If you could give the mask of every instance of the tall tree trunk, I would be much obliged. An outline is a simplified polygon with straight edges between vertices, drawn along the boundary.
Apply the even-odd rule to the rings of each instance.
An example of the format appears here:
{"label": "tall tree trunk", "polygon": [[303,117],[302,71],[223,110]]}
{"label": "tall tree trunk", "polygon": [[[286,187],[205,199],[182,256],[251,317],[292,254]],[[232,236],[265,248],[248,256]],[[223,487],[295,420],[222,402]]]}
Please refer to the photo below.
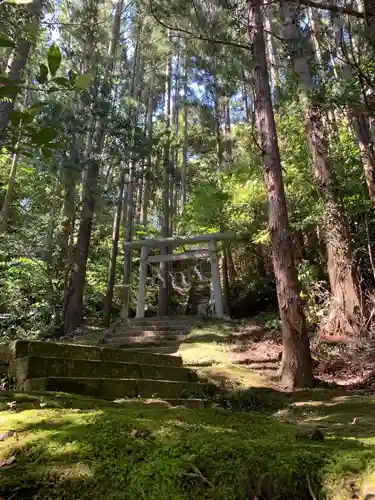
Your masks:
{"label": "tall tree trunk", "polygon": [[[15,182],[16,182],[16,178],[17,168],[19,160],[20,155],[18,151],[21,137],[22,129],[22,123],[20,123],[18,133],[18,137],[17,142],[15,146],[15,151],[11,158],[11,167],[5,199],[1,208],[0,219],[0,233],[5,232],[7,228],[10,215],[10,210],[13,199]],[[27,90],[24,94],[23,106],[26,107],[28,101],[29,93]],[[1,150],[1,143],[0,148]],[[1,108],[1,102],[0,105]]]}
{"label": "tall tree trunk", "polygon": [[[58,278],[62,280],[63,287],[61,315],[64,318],[67,305],[69,293],[69,280],[71,268],[73,263],[74,249],[73,245],[74,237],[74,229],[76,218],[76,180],[66,175],[64,182],[64,184],[63,218],[61,228],[57,238],[57,245],[59,249],[58,261],[56,266]],[[56,322],[56,326],[60,326],[59,322]]]}
{"label": "tall tree trunk", "polygon": [[273,258],[273,262],[282,330],[283,348],[283,355],[281,369],[281,380],[284,385],[290,388],[301,387],[311,387],[313,383],[312,366],[310,354],[309,343],[302,306],[299,296],[300,288],[292,252],[292,240],[289,226],[279,150],[269,84],[260,0],[253,0],[249,10],[249,36],[253,45],[252,53],[255,66],[253,72],[255,99],[255,107],[256,123],[260,137],[266,189],[267,189],[269,229]]}
{"label": "tall tree trunk", "polygon": [[224,161],[223,148],[222,132],[221,127],[222,127],[221,120],[222,115],[220,106],[221,102],[219,90],[217,83],[215,83],[213,91],[214,93],[214,113],[215,119],[216,145],[217,163],[218,171],[222,170]]}
{"label": "tall tree trunk", "polygon": [[275,42],[273,34],[274,31],[273,26],[273,17],[274,11],[277,6],[273,4],[269,4],[266,8],[264,19],[264,24],[267,31],[265,35],[266,48],[267,60],[268,61],[271,85],[271,95],[276,99],[276,93],[278,85],[278,74],[276,66],[276,49]]}
{"label": "tall tree trunk", "polygon": [[186,204],[187,200],[187,175],[188,153],[188,103],[187,99],[188,83],[187,56],[185,59],[184,76],[184,90],[183,113],[183,147],[182,158],[181,181],[181,192],[182,197],[181,201],[182,209],[183,210]]}
{"label": "tall tree trunk", "polygon": [[[134,223],[134,169],[135,165],[131,161],[129,164],[129,173],[127,178],[126,199],[124,219],[124,225],[125,229],[124,234],[124,244],[131,242]],[[124,319],[129,316],[130,288],[131,273],[132,267],[132,250],[125,245],[124,250],[123,277],[123,285],[122,304],[121,317]]]}
{"label": "tall tree trunk", "polygon": [[[29,35],[27,39],[20,39],[16,42],[16,46],[12,51],[9,58],[6,72],[8,79],[15,83],[19,83],[21,79],[23,71],[27,63],[30,51],[33,41],[31,36]],[[17,6],[17,8],[25,10],[25,20],[26,24],[38,26],[41,13],[42,5],[41,0],[34,0],[25,6]],[[9,122],[11,113],[14,107],[15,102],[14,98],[9,100],[0,100],[0,150],[3,142],[2,135]]]}
{"label": "tall tree trunk", "polygon": [[225,103],[224,110],[225,108],[225,140],[226,162],[227,166],[231,166],[233,162],[232,138],[231,135],[231,125],[230,102],[230,98],[228,98]]}
{"label": "tall tree trunk", "polygon": [[[324,110],[322,105],[315,96],[306,51],[302,46],[303,42],[297,22],[297,14],[295,6],[286,2],[281,3],[283,30],[284,39],[291,41],[289,47],[290,54],[294,65],[294,70],[298,77],[300,88],[299,94],[301,106],[305,116],[305,127],[308,145],[313,163],[313,172],[316,182],[318,191],[324,203],[324,233],[327,252],[327,265],[330,283],[331,291],[335,304],[325,326],[326,331],[346,331],[349,326],[351,334],[350,320],[354,320],[360,309],[360,301],[347,228],[342,206],[337,191],[337,183],[330,160],[323,122]],[[298,45],[298,51],[293,50]]]}
{"label": "tall tree trunk", "polygon": [[121,223],[122,208],[125,185],[125,168],[122,168],[119,180],[119,191],[113,223],[110,257],[108,268],[107,288],[104,303],[103,322],[105,326],[109,326],[111,317],[112,303],[114,290],[116,271],[116,263],[118,252],[118,247]]}
{"label": "tall tree trunk", "polygon": [[[363,112],[357,112],[349,103],[349,110],[348,114],[351,127],[356,137],[360,150],[361,158],[370,199],[375,206],[375,149],[374,144],[375,138],[370,132],[369,121]],[[340,16],[332,14],[332,21],[337,50],[339,58],[339,64],[342,75],[348,83],[353,81],[354,77],[352,69],[348,63],[348,56],[345,44],[345,39],[343,31],[343,23]]]}
{"label": "tall tree trunk", "polygon": [[42,258],[44,262],[48,263],[49,266],[52,266],[53,248],[53,236],[55,228],[56,222],[56,216],[58,201],[58,199],[61,189],[60,175],[59,175],[56,182],[54,191],[52,199],[52,204],[50,209],[44,241],[43,250],[43,254]]}
{"label": "tall tree trunk", "polygon": [[244,105],[245,117],[245,121],[247,124],[251,123],[251,110],[249,105],[249,101],[247,87],[247,83],[245,80],[245,76],[243,76],[244,83],[243,84],[243,97]]}
{"label": "tall tree trunk", "polygon": [[352,116],[353,126],[360,150],[362,163],[369,195],[372,202],[375,206],[375,147],[374,145],[375,137],[371,135],[367,118],[362,112],[359,116]]}
{"label": "tall tree trunk", "polygon": [[[123,287],[122,302],[121,317],[126,319],[129,315],[130,291],[132,264],[132,250],[125,244],[131,243],[134,225],[134,213],[135,209],[134,204],[134,190],[136,179],[136,162],[132,156],[132,150],[134,146],[135,133],[135,129],[138,117],[138,105],[132,113],[131,121],[132,131],[132,138],[130,142],[129,153],[129,172],[127,180],[126,197],[126,204],[124,208],[124,251],[123,274]],[[140,69],[141,64],[140,59],[140,52],[139,48],[141,31],[141,25],[139,25],[136,37],[136,42],[133,60],[132,75],[130,81],[130,94],[135,101],[140,93]]]}
{"label": "tall tree trunk", "polygon": [[[324,83],[327,77],[324,65],[325,65],[321,46],[318,39],[318,31],[321,24],[321,18],[315,9],[308,7],[306,11],[308,21],[311,27],[311,38],[315,59],[318,64],[318,74],[322,82]],[[334,111],[331,107],[328,107],[323,118],[323,124],[328,126],[326,128],[332,138],[332,142],[338,140],[339,133],[336,119]]]}
{"label": "tall tree trunk", "polygon": [[[170,147],[171,123],[171,84],[172,62],[172,54],[170,53],[167,60],[165,75],[164,119],[165,125],[166,137],[163,156],[163,210],[162,233],[162,238],[167,238],[170,234],[170,195],[171,197],[170,182],[171,154]],[[159,304],[159,316],[167,316],[169,312],[169,278],[168,273],[169,267],[167,262],[160,262],[160,269]],[[169,249],[165,246],[160,249],[160,254],[167,254]]]}
{"label": "tall tree trunk", "polygon": [[[80,219],[80,223],[76,246],[74,252],[74,261],[70,281],[67,306],[65,314],[65,333],[72,331],[80,325],[82,321],[83,307],[83,299],[85,280],[87,262],[90,244],[93,218],[95,210],[97,183],[100,165],[96,158],[91,158],[89,162],[87,173],[87,179]],[[97,133],[94,140],[100,140]]]}
{"label": "tall tree trunk", "polygon": [[[78,327],[82,323],[83,309],[83,300],[86,270],[91,238],[92,225],[95,209],[100,168],[100,158],[104,134],[105,118],[101,116],[94,119],[94,136],[91,144],[90,134],[87,142],[86,157],[88,158],[85,182],[83,189],[83,201],[80,219],[80,224],[74,254],[74,258],[69,285],[64,322],[64,332],[68,333]],[[119,36],[121,20],[123,0],[118,1],[113,22],[112,36],[108,50],[107,70],[111,72]],[[94,45],[93,31],[98,12],[98,5],[93,3],[91,23],[86,42],[87,46],[87,67],[91,64]],[[105,87],[105,94],[109,94],[111,88]]]}
{"label": "tall tree trunk", "polygon": [[151,80],[149,92],[148,104],[147,111],[147,138],[149,147],[149,151],[145,168],[143,176],[143,185],[144,193],[143,191],[142,209],[141,224],[146,228],[148,225],[148,212],[150,199],[152,166],[152,148],[153,126],[153,121],[152,121],[154,109],[154,96],[152,87],[153,81]]}
{"label": "tall tree trunk", "polygon": [[16,179],[16,174],[19,157],[19,153],[17,152],[12,155],[11,169],[9,177],[8,185],[4,201],[2,207],[0,217],[0,233],[5,232],[7,228],[10,214],[10,209],[14,191],[14,187]]}

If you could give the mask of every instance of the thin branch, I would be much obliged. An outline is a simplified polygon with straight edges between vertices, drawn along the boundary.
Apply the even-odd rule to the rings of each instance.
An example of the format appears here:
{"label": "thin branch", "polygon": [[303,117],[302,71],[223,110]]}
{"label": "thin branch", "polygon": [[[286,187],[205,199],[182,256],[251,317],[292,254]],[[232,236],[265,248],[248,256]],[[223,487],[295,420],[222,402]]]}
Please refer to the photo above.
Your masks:
{"label": "thin branch", "polygon": [[[327,2],[323,2],[318,0],[288,0],[292,3],[297,3],[299,6],[303,5],[313,7],[319,9],[326,10],[342,14],[346,14],[350,16],[362,19],[365,19],[365,15],[364,12],[361,12],[350,7],[342,7],[338,5],[331,0]],[[278,3],[279,0],[274,0],[269,4],[274,3]],[[375,15],[375,13],[371,13],[369,14]]]}
{"label": "thin branch", "polygon": [[162,26],[168,30],[183,33],[188,35],[194,38],[210,43],[231,46],[248,50],[252,47],[248,44],[244,44],[225,40],[217,39],[212,39],[192,32],[188,30],[183,28],[170,26],[159,18],[153,9],[152,0],[149,0],[150,11],[155,20]]}

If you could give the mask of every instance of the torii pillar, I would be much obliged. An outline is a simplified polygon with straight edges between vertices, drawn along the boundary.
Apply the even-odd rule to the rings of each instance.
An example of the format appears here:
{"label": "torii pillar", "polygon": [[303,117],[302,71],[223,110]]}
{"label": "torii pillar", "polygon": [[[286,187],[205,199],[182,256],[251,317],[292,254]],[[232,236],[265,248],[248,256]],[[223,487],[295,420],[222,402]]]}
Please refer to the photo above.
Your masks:
{"label": "torii pillar", "polygon": [[[211,270],[211,280],[214,302],[214,313],[217,318],[224,318],[224,313],[221,282],[217,246],[216,242],[222,240],[235,239],[234,233],[213,233],[211,234],[192,236],[182,236],[171,238],[153,239],[149,239],[134,241],[125,245],[130,248],[141,248],[141,252],[139,274],[139,286],[137,300],[137,306],[136,317],[140,318],[144,317],[145,307],[145,298],[147,275],[147,263],[158,263],[166,261],[174,261],[206,257],[210,258]],[[165,254],[149,256],[149,249],[154,248],[160,248],[166,244],[170,247],[201,242],[208,242],[209,250],[198,249],[180,254]]]}

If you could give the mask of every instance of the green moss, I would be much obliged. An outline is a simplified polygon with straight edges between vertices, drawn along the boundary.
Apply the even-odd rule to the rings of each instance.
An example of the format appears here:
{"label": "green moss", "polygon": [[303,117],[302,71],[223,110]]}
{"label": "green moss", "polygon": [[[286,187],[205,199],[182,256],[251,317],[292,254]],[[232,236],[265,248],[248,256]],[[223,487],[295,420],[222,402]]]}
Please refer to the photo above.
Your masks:
{"label": "green moss", "polygon": [[374,443],[334,437],[318,442],[297,438],[296,425],[279,422],[262,414],[236,413],[218,409],[190,410],[138,403],[124,407],[98,400],[62,394],[56,396],[49,394],[5,394],[1,396],[0,433],[10,428],[17,433],[3,442],[0,452],[0,460],[15,455],[16,463],[0,470],[0,496],[7,498],[15,491],[33,493],[37,499],[148,499],[216,499],[235,500],[258,497],[272,499],[309,499],[308,480],[317,498],[323,498],[324,490],[330,498],[345,498],[349,478],[355,478],[359,484],[374,465]]}

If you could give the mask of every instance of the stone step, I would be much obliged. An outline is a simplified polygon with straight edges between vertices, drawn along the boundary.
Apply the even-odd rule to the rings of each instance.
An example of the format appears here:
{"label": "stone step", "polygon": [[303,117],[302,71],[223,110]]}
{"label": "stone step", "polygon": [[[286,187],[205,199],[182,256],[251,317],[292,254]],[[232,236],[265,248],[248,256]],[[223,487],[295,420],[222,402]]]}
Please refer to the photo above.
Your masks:
{"label": "stone step", "polygon": [[142,353],[150,353],[157,354],[174,356],[179,354],[178,353],[180,344],[175,344],[167,346],[153,347],[154,346],[142,347],[130,347],[132,348],[127,347],[125,348],[121,347],[121,344],[118,344],[117,349],[121,350],[122,349],[126,350],[126,351]]}
{"label": "stone step", "polygon": [[142,331],[151,332],[156,332],[161,331],[165,332],[180,333],[184,332],[190,329],[190,325],[155,325],[151,324],[143,326],[142,325],[124,324],[119,324],[113,328],[108,330],[108,333],[127,332],[131,335],[136,335],[132,332],[144,332]]}
{"label": "stone step", "polygon": [[168,330],[184,332],[201,325],[198,323],[191,324],[189,323],[182,323],[174,324],[161,322],[159,323],[146,323],[138,322],[134,324],[118,324],[109,329],[112,331],[133,329],[138,330],[161,330],[165,331]]}
{"label": "stone step", "polygon": [[138,379],[118,379],[90,378],[78,377],[74,378],[54,377],[47,377],[43,378],[33,378],[25,380],[24,386],[24,390],[29,391],[47,391],[64,392],[85,395],[97,398],[111,400],[122,398],[150,398],[185,399],[205,399],[211,388],[209,385],[195,382],[160,381],[156,380]]}
{"label": "stone step", "polygon": [[109,347],[86,346],[74,344],[57,343],[49,342],[20,340],[9,343],[9,347],[10,357],[14,359],[30,356],[66,358],[68,359],[114,361],[143,364],[181,367],[183,363],[179,356],[169,356],[161,354],[152,354],[144,352],[127,351]]}
{"label": "stone step", "polygon": [[140,330],[139,332],[131,331],[121,331],[110,332],[105,335],[104,339],[115,338],[126,339],[130,342],[138,342],[138,340],[144,341],[161,340],[174,340],[178,341],[186,338],[186,333],[185,335],[178,332],[175,333],[170,331],[158,331]]}
{"label": "stone step", "polygon": [[197,374],[193,371],[186,368],[180,367],[153,365],[107,361],[93,360],[86,360],[46,357],[29,356],[24,358],[19,358],[11,361],[11,373],[21,383],[27,379],[53,377],[74,378],[127,379],[148,379],[189,382],[197,381]]}
{"label": "stone step", "polygon": [[154,316],[139,318],[128,318],[121,321],[135,322],[140,321],[150,322],[169,321],[186,321],[190,322],[201,321],[201,320],[202,319],[197,316],[191,315],[177,315],[173,316]]}
{"label": "stone step", "polygon": [[117,324],[140,325],[152,325],[157,326],[161,325],[170,326],[185,326],[187,327],[202,323],[202,318],[198,316],[185,316],[184,319],[174,319],[166,317],[137,318],[132,318],[121,320],[111,326],[116,327]]}
{"label": "stone step", "polygon": [[146,346],[155,347],[167,346],[171,343],[175,345],[180,343],[185,340],[185,336],[175,336],[164,339],[165,338],[159,338],[125,337],[118,337],[104,338],[103,341],[104,345],[112,346],[116,345],[117,347],[120,346],[120,348],[135,347],[148,347]]}

